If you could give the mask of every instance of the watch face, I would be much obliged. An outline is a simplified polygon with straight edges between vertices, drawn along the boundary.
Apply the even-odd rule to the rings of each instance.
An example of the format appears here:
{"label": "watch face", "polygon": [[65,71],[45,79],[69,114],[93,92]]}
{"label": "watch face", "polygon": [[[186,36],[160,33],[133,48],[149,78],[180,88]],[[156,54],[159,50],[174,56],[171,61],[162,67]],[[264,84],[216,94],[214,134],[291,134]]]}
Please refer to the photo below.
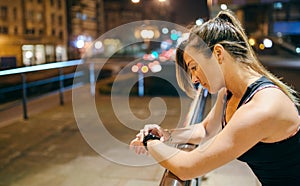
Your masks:
{"label": "watch face", "polygon": [[147,146],[147,141],[152,140],[160,140],[160,137],[159,137],[155,135],[150,132],[151,133],[147,133],[149,134],[145,136],[143,140],[143,144],[148,151]]}

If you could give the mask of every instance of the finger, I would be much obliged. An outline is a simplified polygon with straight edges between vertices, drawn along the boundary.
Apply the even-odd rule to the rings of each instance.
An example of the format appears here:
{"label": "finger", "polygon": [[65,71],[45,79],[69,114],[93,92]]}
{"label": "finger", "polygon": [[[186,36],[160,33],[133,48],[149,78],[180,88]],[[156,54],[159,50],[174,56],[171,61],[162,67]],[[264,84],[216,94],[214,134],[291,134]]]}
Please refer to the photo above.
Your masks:
{"label": "finger", "polygon": [[157,130],[158,127],[160,127],[156,124],[147,124],[146,126],[145,124],[144,130],[144,134],[147,135],[148,135],[149,132],[153,132],[153,130]]}
{"label": "finger", "polygon": [[130,150],[134,150],[135,147],[138,140],[136,137],[135,139],[131,141],[130,146]]}
{"label": "finger", "polygon": [[140,146],[140,154],[144,154],[147,153],[147,152],[144,146]]}

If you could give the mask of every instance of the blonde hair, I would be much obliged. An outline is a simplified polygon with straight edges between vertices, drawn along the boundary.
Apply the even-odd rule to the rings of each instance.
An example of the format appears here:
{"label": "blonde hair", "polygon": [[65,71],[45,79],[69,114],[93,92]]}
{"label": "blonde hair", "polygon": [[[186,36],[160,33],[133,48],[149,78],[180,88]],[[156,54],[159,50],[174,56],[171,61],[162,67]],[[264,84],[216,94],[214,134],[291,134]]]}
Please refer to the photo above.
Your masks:
{"label": "blonde hair", "polygon": [[[297,92],[288,86],[284,83],[278,78],[267,70],[258,60],[254,51],[248,42],[248,39],[239,21],[231,11],[228,10],[224,11],[220,11],[216,17],[206,22],[200,26],[195,25],[191,28],[190,32],[190,36],[187,42],[189,46],[201,51],[205,57],[209,58],[211,57],[213,48],[215,44],[221,44],[224,48],[236,61],[244,64],[258,73],[265,76],[269,79],[283,91],[294,103],[299,106],[299,101],[296,96]],[[186,44],[177,50],[177,58],[176,57],[177,70],[182,69],[188,72],[187,66],[184,66],[185,63],[182,54],[182,58],[179,54],[183,52],[187,44]],[[182,89],[188,93],[189,90],[182,86],[186,77],[182,78],[184,76],[182,72],[180,73],[177,72],[177,80],[182,82],[178,83]],[[190,83],[189,81],[184,83]]]}

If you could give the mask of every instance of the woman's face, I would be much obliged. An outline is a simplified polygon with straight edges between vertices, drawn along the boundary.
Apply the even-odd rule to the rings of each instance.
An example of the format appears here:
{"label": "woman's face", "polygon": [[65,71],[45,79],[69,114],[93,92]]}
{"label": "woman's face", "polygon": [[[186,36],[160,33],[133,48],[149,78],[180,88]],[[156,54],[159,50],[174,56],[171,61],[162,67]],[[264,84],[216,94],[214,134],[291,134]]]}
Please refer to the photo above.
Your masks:
{"label": "woman's face", "polygon": [[223,74],[219,64],[218,63],[216,59],[213,55],[210,59],[208,59],[202,54],[193,49],[187,48],[184,53],[184,59],[187,66],[191,74],[192,82],[195,83],[199,83],[211,93],[213,94],[218,92],[221,88],[225,87],[225,83]]}

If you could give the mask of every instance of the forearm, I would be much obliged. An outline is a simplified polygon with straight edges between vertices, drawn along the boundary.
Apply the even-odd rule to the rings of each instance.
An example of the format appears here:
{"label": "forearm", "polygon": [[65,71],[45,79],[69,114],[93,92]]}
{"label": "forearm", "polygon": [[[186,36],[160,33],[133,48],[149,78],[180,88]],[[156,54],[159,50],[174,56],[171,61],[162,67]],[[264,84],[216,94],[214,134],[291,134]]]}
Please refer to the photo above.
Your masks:
{"label": "forearm", "polygon": [[[151,155],[160,165],[169,170],[177,176],[182,180],[185,180],[193,178],[203,174],[205,173],[198,169],[200,168],[195,166],[195,162],[193,158],[190,157],[191,153],[177,149],[173,147],[168,146],[160,141],[158,140],[148,141],[148,151]],[[197,157],[202,155],[197,153]]]}
{"label": "forearm", "polygon": [[185,152],[173,147],[167,145],[157,140],[152,140],[154,141],[149,141],[147,147],[148,145],[148,151],[151,155],[160,165],[169,170],[173,173],[178,176],[181,176],[181,172],[180,172],[182,165],[181,167],[182,159],[179,157],[185,156]]}
{"label": "forearm", "polygon": [[183,128],[171,129],[169,133],[170,133],[170,137],[169,141],[174,144],[190,143],[193,144],[199,144],[206,134],[205,129],[202,123],[200,123],[198,124],[193,125]]}

